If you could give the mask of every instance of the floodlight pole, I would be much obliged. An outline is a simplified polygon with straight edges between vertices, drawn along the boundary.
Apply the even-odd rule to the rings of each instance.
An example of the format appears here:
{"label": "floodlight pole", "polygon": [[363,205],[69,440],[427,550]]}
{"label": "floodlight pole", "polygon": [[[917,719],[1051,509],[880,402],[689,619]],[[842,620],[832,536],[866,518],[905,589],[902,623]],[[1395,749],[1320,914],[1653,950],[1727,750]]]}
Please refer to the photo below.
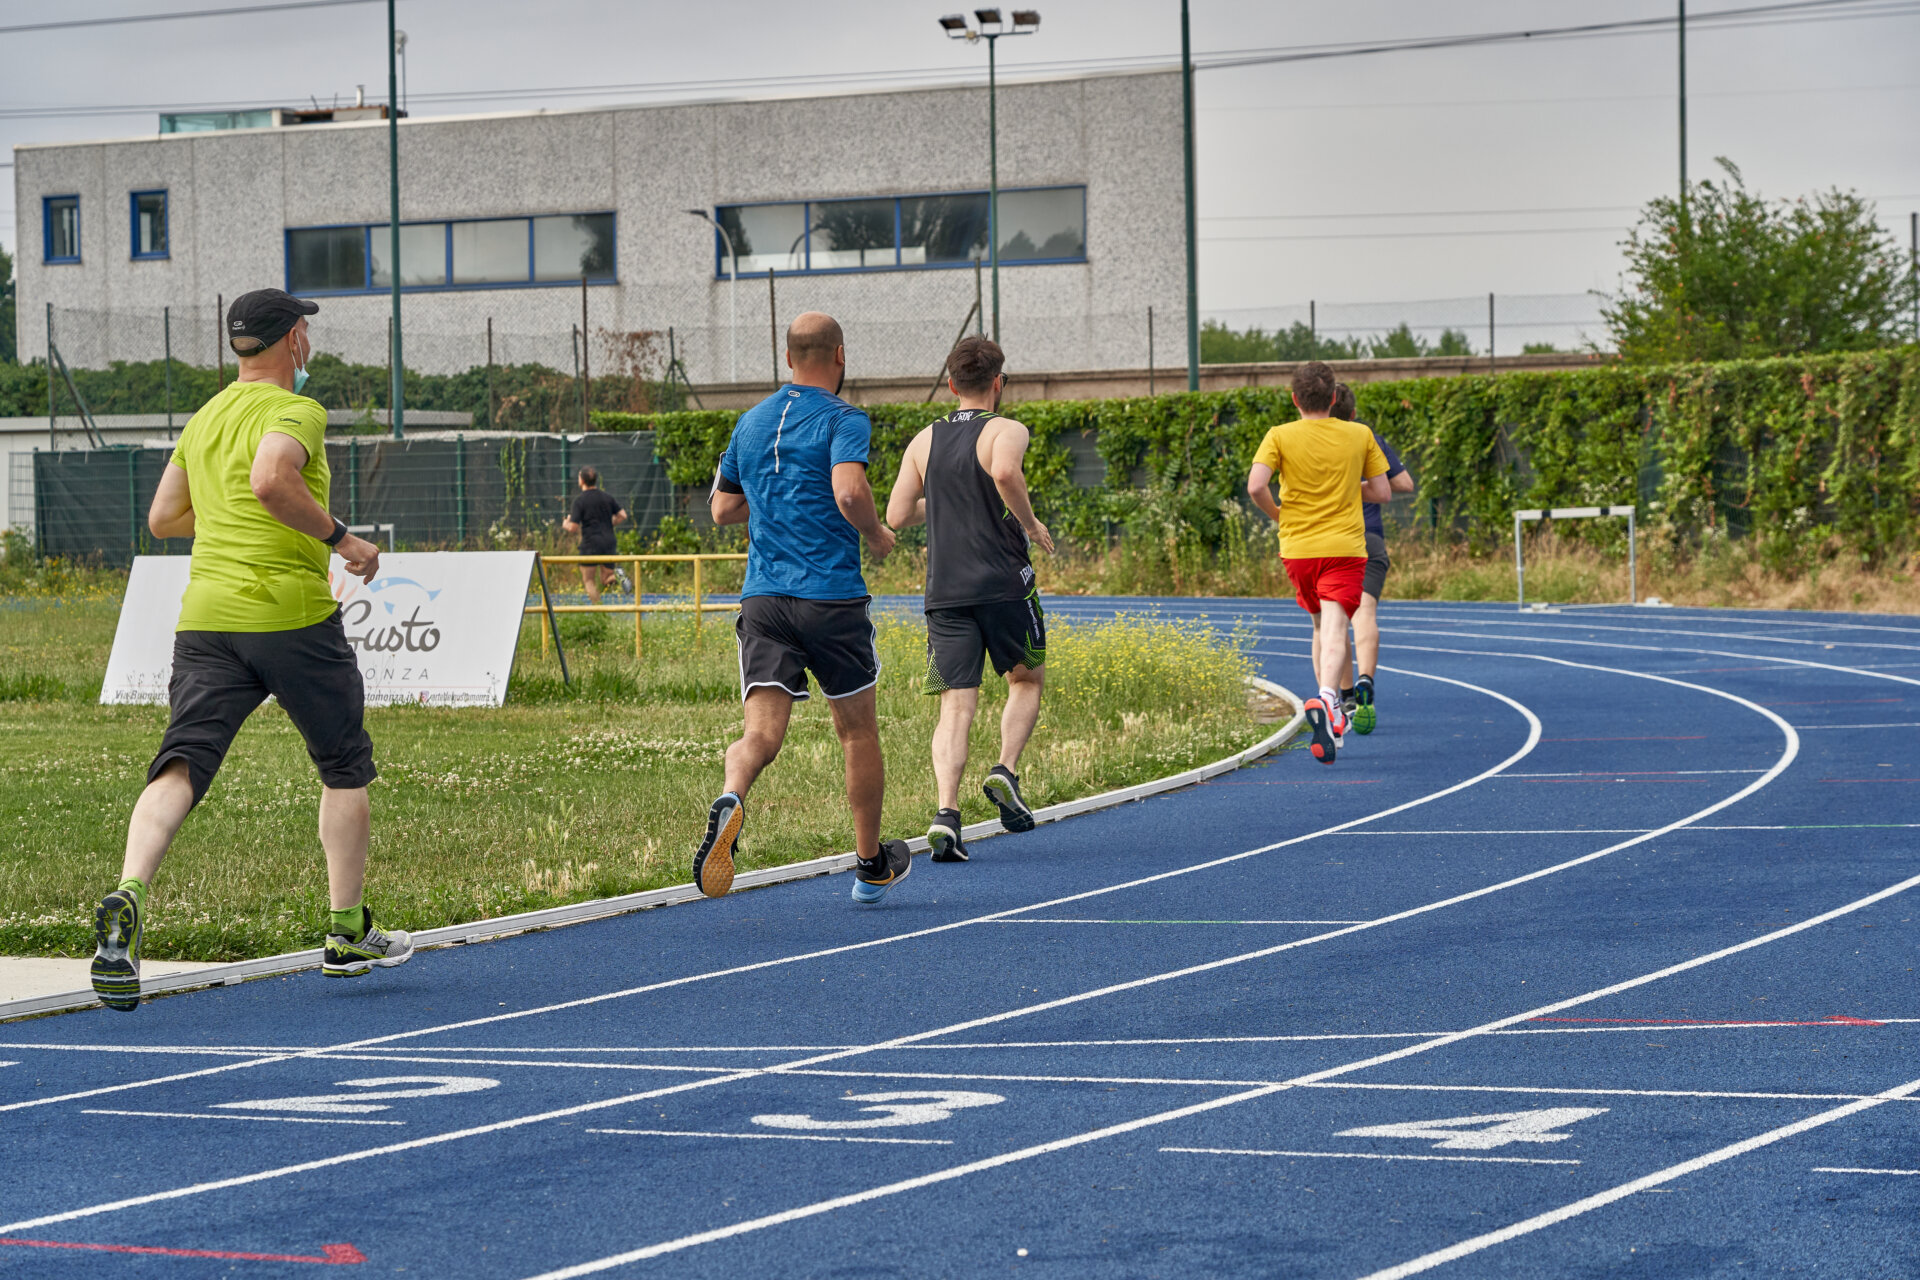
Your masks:
{"label": "floodlight pole", "polygon": [[1686,13],[1685,0],[1678,0],[1678,153],[1681,203],[1684,209],[1688,197],[1686,54]]}
{"label": "floodlight pole", "polygon": [[1199,390],[1199,327],[1197,297],[1197,241],[1193,73],[1188,0],[1181,0],[1181,21],[1184,161],[1187,337],[1188,349],[1188,391]]}
{"label": "floodlight pole", "polygon": [[989,237],[989,258],[991,279],[993,339],[997,344],[1000,340],[1000,286],[998,256],[997,201],[998,192],[997,171],[997,72],[996,55],[998,34],[982,33],[989,46],[989,126],[990,148]]}
{"label": "floodlight pole", "polygon": [[737,252],[729,234],[723,225],[703,209],[690,209],[685,212],[709,222],[720,235],[727,246],[729,289],[729,382],[737,382]]}
{"label": "floodlight pole", "polygon": [[395,21],[395,0],[387,0],[387,40],[389,72],[390,228],[390,269],[392,318],[390,359],[391,364],[390,415],[392,438],[404,438],[403,379],[402,345],[399,180],[397,123],[399,111],[397,62],[398,48]]}

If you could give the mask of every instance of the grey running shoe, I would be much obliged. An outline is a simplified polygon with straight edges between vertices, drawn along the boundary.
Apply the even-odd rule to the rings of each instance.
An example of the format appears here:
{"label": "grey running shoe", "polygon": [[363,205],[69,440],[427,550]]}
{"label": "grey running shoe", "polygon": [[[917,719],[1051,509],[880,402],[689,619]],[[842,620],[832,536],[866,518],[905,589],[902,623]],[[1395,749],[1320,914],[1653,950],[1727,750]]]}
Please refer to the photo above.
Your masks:
{"label": "grey running shoe", "polygon": [[351,977],[366,974],[374,967],[392,967],[405,963],[414,954],[411,939],[407,932],[398,930],[389,933],[374,926],[370,909],[363,906],[363,932],[357,939],[334,933],[327,935],[323,956],[322,972],[325,977]]}
{"label": "grey running shoe", "polygon": [[744,803],[738,795],[728,791],[715,800],[710,808],[706,834],[693,860],[693,878],[704,896],[719,897],[728,893],[734,878],[734,850],[744,823]]}
{"label": "grey running shoe", "polygon": [[970,860],[962,838],[962,820],[958,810],[942,809],[938,813],[934,822],[928,829],[927,838],[931,851],[931,860],[935,862],[964,862]]}
{"label": "grey running shoe", "polygon": [[1003,825],[1008,832],[1017,833],[1032,831],[1035,826],[1035,818],[1020,794],[1018,778],[1003,765],[995,765],[983,783],[983,792],[998,808]]}
{"label": "grey running shoe", "polygon": [[882,843],[880,850],[879,865],[876,869],[856,864],[852,896],[855,902],[865,904],[877,903],[884,897],[890,888],[907,877],[911,870],[912,856],[905,841],[895,840]]}
{"label": "grey running shoe", "polygon": [[139,905],[132,893],[117,890],[106,895],[96,909],[96,953],[91,966],[91,985],[106,1007],[121,1011],[134,1011],[140,1003],[139,967],[142,932]]}

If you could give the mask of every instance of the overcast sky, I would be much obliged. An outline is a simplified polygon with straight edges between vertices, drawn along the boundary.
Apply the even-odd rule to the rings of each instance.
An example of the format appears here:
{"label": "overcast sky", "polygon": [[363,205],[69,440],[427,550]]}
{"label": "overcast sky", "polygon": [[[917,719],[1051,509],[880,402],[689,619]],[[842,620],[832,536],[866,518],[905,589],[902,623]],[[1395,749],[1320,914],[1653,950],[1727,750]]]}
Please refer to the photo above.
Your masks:
{"label": "overcast sky", "polygon": [[[1677,185],[1674,40],[1670,29],[1656,34],[1388,54],[1203,72],[1197,77],[1201,309],[1209,315],[1323,300],[1362,302],[1501,294],[1564,294],[1617,285],[1620,237],[1640,203]],[[429,95],[808,74],[934,69],[984,76],[984,51],[944,40],[934,21],[949,0],[844,0],[811,6],[751,0],[624,4],[582,0],[399,0],[414,115],[665,99],[625,88],[571,99],[530,95],[464,102]],[[1753,187],[1776,197],[1839,185],[1879,199],[1882,223],[1906,243],[1909,212],[1920,207],[1920,4],[1874,0],[1894,16],[1689,31],[1690,156],[1697,177],[1721,154],[1737,161]],[[268,105],[385,94],[383,3],[319,9],[0,35],[0,143],[150,135],[159,105],[198,102]],[[1193,0],[1195,53],[1548,26],[1671,14],[1674,0],[1417,0]],[[1042,32],[1002,43],[1002,68],[1076,59],[1179,55],[1177,0],[1041,0]],[[236,0],[0,0],[0,25],[244,4]],[[113,116],[20,118],[18,110],[127,104],[142,108]],[[0,238],[13,248],[12,170],[2,170]],[[1695,0],[1695,13],[1770,0]],[[676,96],[743,96],[752,90],[689,88]]]}

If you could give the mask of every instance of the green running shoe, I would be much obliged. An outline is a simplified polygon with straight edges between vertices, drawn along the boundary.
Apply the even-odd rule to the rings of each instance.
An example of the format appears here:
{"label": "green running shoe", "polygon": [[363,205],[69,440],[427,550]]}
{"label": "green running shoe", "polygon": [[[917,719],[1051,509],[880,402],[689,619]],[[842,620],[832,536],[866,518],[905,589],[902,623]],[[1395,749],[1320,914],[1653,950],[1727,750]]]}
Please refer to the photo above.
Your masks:
{"label": "green running shoe", "polygon": [[138,902],[131,893],[117,890],[104,897],[96,910],[96,953],[91,966],[91,979],[93,988],[106,1008],[122,1011],[134,1011],[140,1004],[139,962],[142,927]]}
{"label": "green running shoe", "polygon": [[334,933],[327,935],[323,956],[322,973],[326,978],[362,976],[375,967],[392,967],[405,963],[414,953],[410,935],[404,931],[386,932],[374,926],[370,909],[363,907],[363,932],[357,939]]}
{"label": "green running shoe", "polygon": [[1373,684],[1371,680],[1363,680],[1356,685],[1355,694],[1356,705],[1351,717],[1352,726],[1357,733],[1364,735],[1373,732],[1377,722]]}

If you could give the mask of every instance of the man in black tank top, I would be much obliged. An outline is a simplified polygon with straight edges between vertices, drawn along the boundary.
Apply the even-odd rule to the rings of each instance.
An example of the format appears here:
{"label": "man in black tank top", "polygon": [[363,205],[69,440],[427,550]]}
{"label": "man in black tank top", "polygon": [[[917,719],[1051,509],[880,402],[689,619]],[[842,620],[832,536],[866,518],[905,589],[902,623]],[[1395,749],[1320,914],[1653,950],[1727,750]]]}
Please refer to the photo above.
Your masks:
{"label": "man in black tank top", "polygon": [[957,343],[948,360],[949,387],[959,399],[959,408],[921,431],[907,447],[888,505],[888,523],[896,529],[926,520],[929,531],[924,609],[928,632],[927,693],[941,695],[941,717],[931,745],[940,809],[927,834],[934,861],[966,861],[958,799],[986,657],[1008,681],[1008,701],[1001,722],[1001,757],[982,784],[1009,832],[1031,831],[1035,819],[1020,794],[1016,765],[1037,721],[1044,675],[1045,627],[1028,550],[1030,540],[1052,553],[1052,536],[1033,513],[1022,467],[1030,436],[1025,426],[996,412],[1005,384],[1002,349],[981,335]]}

